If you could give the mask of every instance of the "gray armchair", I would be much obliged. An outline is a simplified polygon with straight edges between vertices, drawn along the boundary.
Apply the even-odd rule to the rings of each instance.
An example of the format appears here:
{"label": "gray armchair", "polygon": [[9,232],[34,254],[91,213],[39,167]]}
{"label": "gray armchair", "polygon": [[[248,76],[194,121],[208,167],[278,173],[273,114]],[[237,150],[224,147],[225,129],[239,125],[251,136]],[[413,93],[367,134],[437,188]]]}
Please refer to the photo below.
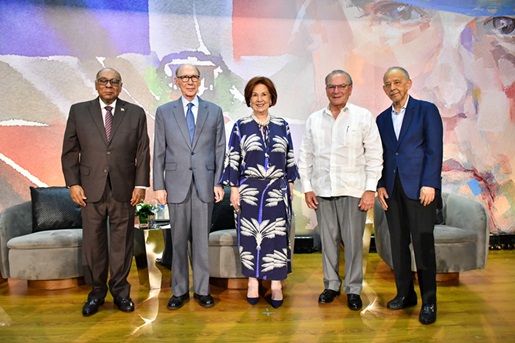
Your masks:
{"label": "gray armchair", "polygon": [[[39,230],[34,231],[31,200],[7,208],[0,215],[0,273],[5,278],[13,278],[29,280],[36,287],[61,288],[69,287],[78,283],[77,278],[83,275],[81,259],[82,243],[82,228],[63,228]],[[71,285],[63,282],[51,284],[52,281],[72,280],[77,279]],[[42,284],[37,281],[44,281]]]}
{"label": "gray armchair", "polygon": [[[464,271],[485,268],[488,254],[489,242],[489,220],[488,213],[483,205],[476,201],[454,194],[442,193],[444,224],[435,226],[434,234],[437,269],[437,274],[450,273],[457,274]],[[374,209],[374,223],[376,243],[376,248],[379,255],[392,269],[393,267],[389,232],[385,213],[377,198]],[[416,272],[415,257],[412,249],[412,270]]]}

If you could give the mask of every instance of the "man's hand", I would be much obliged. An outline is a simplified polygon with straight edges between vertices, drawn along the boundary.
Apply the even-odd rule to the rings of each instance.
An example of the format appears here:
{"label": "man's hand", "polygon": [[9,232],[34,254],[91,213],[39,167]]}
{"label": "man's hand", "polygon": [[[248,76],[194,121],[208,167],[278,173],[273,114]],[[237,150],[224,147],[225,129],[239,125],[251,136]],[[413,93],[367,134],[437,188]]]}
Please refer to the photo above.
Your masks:
{"label": "man's hand", "polygon": [[313,191],[311,191],[305,193],[305,201],[308,207],[308,208],[316,210],[317,209],[318,201],[316,195]]}
{"label": "man's hand", "polygon": [[167,204],[167,194],[166,190],[156,190],[155,192],[154,190],[154,195],[157,200],[160,204],[165,205]]}
{"label": "man's hand", "polygon": [[435,189],[431,187],[422,186],[420,192],[420,203],[424,206],[426,206],[430,204],[435,198]]}
{"label": "man's hand", "polygon": [[223,187],[217,186],[215,186],[214,189],[214,195],[215,201],[216,203],[222,201],[224,197],[224,191]]}
{"label": "man's hand", "polygon": [[231,192],[230,193],[230,200],[231,204],[236,212],[239,212],[240,210],[240,198],[239,187],[235,186],[230,188]]}
{"label": "man's hand", "polygon": [[358,205],[359,209],[363,211],[367,211],[372,208],[373,208],[375,199],[375,192],[366,190],[363,194]]}
{"label": "man's hand", "polygon": [[85,200],[87,199],[84,193],[84,192],[83,188],[79,185],[74,185],[69,187],[71,199],[77,204],[82,207],[86,207],[86,204]]}
{"label": "man's hand", "polygon": [[382,206],[385,211],[388,209],[388,206],[386,201],[389,197],[385,187],[380,187],[382,188],[378,188],[377,192],[378,198]]}
{"label": "man's hand", "polygon": [[146,189],[142,188],[134,188],[133,193],[132,191],[131,204],[132,206],[136,206],[139,203],[144,201],[145,197]]}

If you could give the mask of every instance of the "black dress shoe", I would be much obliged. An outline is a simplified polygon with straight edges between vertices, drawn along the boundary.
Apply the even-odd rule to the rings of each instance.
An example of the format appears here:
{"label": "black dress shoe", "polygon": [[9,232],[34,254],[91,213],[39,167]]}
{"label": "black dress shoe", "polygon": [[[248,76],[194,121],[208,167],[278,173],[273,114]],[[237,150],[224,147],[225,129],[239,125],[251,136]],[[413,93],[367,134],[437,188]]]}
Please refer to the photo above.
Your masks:
{"label": "black dress shoe", "polygon": [[212,296],[210,294],[206,295],[201,295],[194,293],[194,297],[199,303],[202,307],[210,307],[214,306],[214,300]]}
{"label": "black dress shoe", "polygon": [[325,289],[320,295],[318,300],[320,304],[321,303],[332,303],[335,297],[340,295],[341,294],[339,290],[337,291],[336,291],[329,289]]}
{"label": "black dress shoe", "polygon": [[177,309],[181,308],[184,304],[184,301],[190,298],[189,293],[186,293],[186,294],[179,296],[175,296],[175,295],[171,297],[168,303],[167,308],[171,310]]}
{"label": "black dress shoe", "polygon": [[88,299],[84,305],[82,311],[83,316],[90,316],[98,312],[99,307],[104,304],[104,299]]}
{"label": "black dress shoe", "polygon": [[356,294],[348,294],[347,296],[348,302],[348,308],[355,311],[361,309],[363,305],[362,302],[360,295]]}
{"label": "black dress shoe", "polygon": [[120,310],[124,312],[130,312],[134,311],[134,304],[131,298],[117,298],[113,300],[115,304],[119,309]]}
{"label": "black dress shoe", "polygon": [[393,310],[399,310],[407,307],[411,307],[416,305],[417,303],[417,297],[416,293],[412,293],[412,294],[406,297],[402,297],[397,295],[396,297],[387,303],[387,308]]}
{"label": "black dress shoe", "polygon": [[159,265],[170,270],[171,270],[171,263],[169,263],[165,262],[162,258],[156,258],[155,262]]}
{"label": "black dress shoe", "polygon": [[436,320],[436,314],[437,308],[436,304],[423,304],[419,315],[419,320],[422,324],[426,324],[425,325],[434,323]]}

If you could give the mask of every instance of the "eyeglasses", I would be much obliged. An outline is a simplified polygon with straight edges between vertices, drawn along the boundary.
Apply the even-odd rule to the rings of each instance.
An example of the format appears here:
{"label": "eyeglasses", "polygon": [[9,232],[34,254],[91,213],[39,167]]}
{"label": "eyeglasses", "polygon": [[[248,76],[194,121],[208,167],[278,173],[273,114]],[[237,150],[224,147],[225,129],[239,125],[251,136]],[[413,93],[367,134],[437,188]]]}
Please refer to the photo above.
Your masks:
{"label": "eyeglasses", "polygon": [[109,83],[113,86],[118,86],[121,82],[121,80],[115,78],[108,80],[110,79],[103,78],[101,78],[96,80],[99,85],[105,86]]}
{"label": "eyeglasses", "polygon": [[189,82],[190,80],[195,83],[199,81],[199,76],[197,75],[187,76],[189,75],[184,75],[182,76],[177,76],[177,78],[181,80],[183,82]]}
{"label": "eyeglasses", "polygon": [[325,87],[330,91],[334,91],[339,88],[342,90],[344,90],[349,86],[352,84],[343,84],[337,85],[329,84]]}

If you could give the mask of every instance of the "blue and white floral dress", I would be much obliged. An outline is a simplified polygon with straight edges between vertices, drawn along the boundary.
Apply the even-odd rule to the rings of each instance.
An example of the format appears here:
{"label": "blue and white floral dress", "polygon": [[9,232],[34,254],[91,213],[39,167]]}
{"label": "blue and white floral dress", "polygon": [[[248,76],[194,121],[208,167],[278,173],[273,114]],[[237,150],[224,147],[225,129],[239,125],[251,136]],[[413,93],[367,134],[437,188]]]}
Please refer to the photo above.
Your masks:
{"label": "blue and white floral dress", "polygon": [[240,213],[235,214],[240,257],[242,265],[242,272],[245,276],[273,280],[283,280],[291,270],[290,226],[292,214],[291,198],[289,188],[289,182],[294,182],[298,177],[290,131],[287,123],[283,118],[272,117],[268,125],[262,127],[251,116],[238,120],[235,124],[232,131],[224,165],[224,172],[221,178],[221,183],[230,186],[239,186],[240,198]]}

